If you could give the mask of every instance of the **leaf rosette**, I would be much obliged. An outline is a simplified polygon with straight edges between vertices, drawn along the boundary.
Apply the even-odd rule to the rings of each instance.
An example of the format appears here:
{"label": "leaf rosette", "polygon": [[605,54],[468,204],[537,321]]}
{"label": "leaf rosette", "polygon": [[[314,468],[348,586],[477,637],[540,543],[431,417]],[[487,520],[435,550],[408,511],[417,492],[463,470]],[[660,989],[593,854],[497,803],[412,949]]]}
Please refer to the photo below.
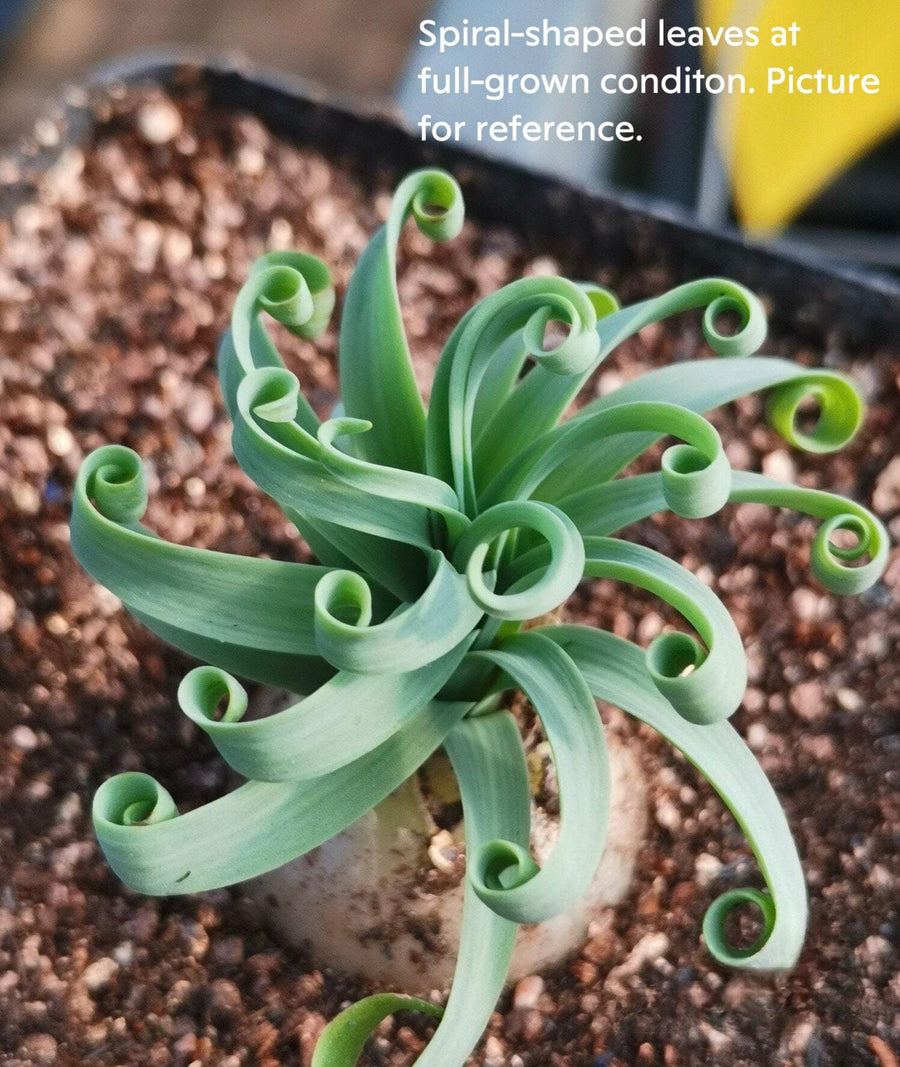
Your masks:
{"label": "leaf rosette", "polygon": [[[468,866],[457,974],[445,1009],[395,994],[379,994],[347,1009],[326,1028],[314,1056],[315,1067],[343,1067],[356,1061],[367,1035],[389,1013],[410,1007],[442,1018],[418,1064],[461,1065],[483,1031],[504,982],[518,924],[539,922],[567,908],[587,889],[604,848],[611,788],[599,699],[616,705],[662,734],[699,769],[729,806],[755,853],[767,889],[735,888],[711,903],[702,926],[709,951],[721,962],[761,970],[788,968],[800,952],[808,915],[802,870],[785,817],[755,758],[727,720],[742,700],[747,674],[740,635],[722,603],[697,577],[660,553],[614,536],[635,522],[666,510],[693,520],[746,500],[792,509],[822,520],[810,550],[812,571],[834,593],[858,593],[878,581],[888,556],[886,532],[870,511],[838,496],[731,469],[717,431],[703,413],[751,392],[765,392],[769,420],[790,445],[817,453],[837,450],[853,438],[863,409],[853,385],[838,374],[756,354],[767,332],[759,299],[734,281],[707,278],[623,309],[605,289],[560,278],[523,278],[490,295],[461,318],[439,359],[427,412],[416,387],[396,289],[396,246],[407,217],[436,241],[454,237],[463,223],[462,194],[449,174],[428,169],[408,176],[397,190],[388,220],[364,251],[346,293],[340,331],[340,405],[321,422],[265,330],[267,315],[301,338],[314,338],[327,324],[335,299],[330,273],[320,259],[296,252],[267,253],[252,267],[219,350],[219,372],[239,464],[297,526],[319,562],[306,564],[240,557],[168,543],[141,524],[147,501],[140,459],[128,448],[108,445],[87,456],[76,483],[71,523],[72,545],[83,566],[158,636],[202,661],[179,686],[179,706],[247,782],[227,795],[183,815],[163,786],[144,773],[121,773],[100,786],[92,805],[95,831],[111,867],[132,889],[151,894],[190,893],[233,884],[280,866],[337,834],[386,797],[443,745],[458,778],[464,811]],[[704,337],[718,356],[655,370],[562,418],[590,376],[616,346],[651,322],[701,308]],[[574,625],[522,626],[562,605],[582,581],[597,578],[624,582],[661,598],[684,619],[685,629],[664,632],[646,649],[595,628]],[[515,689],[529,697],[550,744],[560,789],[561,828],[554,851],[540,868],[529,852],[529,782],[520,732],[502,697]],[[296,702],[264,719],[246,719],[247,693],[235,676],[290,690]],[[761,931],[755,944],[736,948],[726,935],[732,909],[750,902],[760,911]],[[629,464],[662,438],[672,438],[656,472],[625,476]],[[813,428],[801,428],[800,411],[811,398],[820,410]],[[728,334],[718,326],[723,312],[737,313],[738,327]],[[550,322],[565,328],[559,344],[544,345]]]}

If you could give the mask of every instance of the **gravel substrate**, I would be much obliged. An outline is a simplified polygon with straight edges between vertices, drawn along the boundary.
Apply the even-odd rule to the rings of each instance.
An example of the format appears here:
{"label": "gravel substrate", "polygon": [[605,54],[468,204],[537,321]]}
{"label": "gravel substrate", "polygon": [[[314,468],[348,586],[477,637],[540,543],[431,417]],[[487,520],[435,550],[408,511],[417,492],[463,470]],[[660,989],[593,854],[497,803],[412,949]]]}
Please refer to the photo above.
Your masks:
{"label": "gravel substrate", "polygon": [[[189,664],[125,615],[116,599],[83,574],[68,549],[68,501],[74,475],[87,450],[122,441],[142,454],[151,476],[148,524],[174,541],[239,553],[298,558],[303,548],[279,510],[253,487],[234,462],[214,368],[214,347],[251,260],[268,248],[298,247],[322,256],[335,271],[340,296],[365,241],[387,213],[390,183],[371,175],[373,194],[315,153],[280,142],[253,120],[129,89],[94,101],[98,126],[86,149],[68,148],[34,180],[22,162],[0,163],[0,184],[29,194],[0,229],[0,798],[0,1056],[5,1064],[261,1065],[306,1064],[324,1022],[366,987],[272,944],[237,891],[159,900],[132,894],[108,872],[87,817],[93,791],[109,774],[139,768],[157,776],[184,807],[206,802],[226,789],[226,767],[205,737],[175,709],[175,688]],[[897,1067],[900,1007],[898,887],[900,558],[895,549],[884,581],[859,598],[840,600],[818,588],[807,567],[813,522],[746,504],[694,525],[667,515],[630,533],[702,574],[724,599],[746,641],[751,683],[736,721],[784,803],[803,860],[812,904],[809,934],[799,965],[789,977],[756,977],[715,966],[703,947],[699,930],[705,906],[724,888],[759,880],[743,837],[712,791],[665,743],[610,711],[612,724],[638,746],[650,785],[652,822],[632,893],[565,968],[525,981],[504,997],[472,1062],[490,1067],[589,1067],[786,1064]],[[775,336],[767,349],[851,372],[871,405],[865,428],[850,448],[832,457],[809,457],[789,451],[763,421],[758,397],[715,415],[734,465],[847,493],[868,504],[900,535],[898,353],[846,350],[834,335],[812,352]],[[453,323],[473,301],[524,273],[584,271],[562,248],[533,247],[513,234],[467,224],[461,239],[439,247],[406,229],[399,286],[423,387]],[[704,353],[696,314],[643,331],[608,360],[588,391],[604,391],[648,368]],[[646,644],[672,618],[653,598],[599,581],[571,612]],[[334,401],[335,331],[311,345],[288,339],[282,348],[321,413]],[[367,1055],[369,1065],[411,1065],[428,1031],[416,1017],[385,1022]],[[659,268],[623,273],[598,250],[595,276],[627,301],[662,291],[668,280]],[[47,146],[59,133],[47,122],[36,133]]]}

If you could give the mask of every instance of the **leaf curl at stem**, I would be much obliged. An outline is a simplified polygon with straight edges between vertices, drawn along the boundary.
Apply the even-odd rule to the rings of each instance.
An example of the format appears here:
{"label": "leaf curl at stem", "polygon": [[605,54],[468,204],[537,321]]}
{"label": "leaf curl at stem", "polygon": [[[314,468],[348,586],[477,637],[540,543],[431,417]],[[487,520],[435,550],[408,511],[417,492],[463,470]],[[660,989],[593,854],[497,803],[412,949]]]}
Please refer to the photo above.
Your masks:
{"label": "leaf curl at stem", "polygon": [[[431,512],[426,506],[402,499],[392,500],[347,483],[320,461],[323,449],[316,438],[290,419],[300,383],[286,370],[268,368],[248,374],[239,386],[232,442],[235,455],[245,472],[283,507],[288,507],[305,516],[325,520],[341,527],[401,543],[385,554],[384,564],[373,571],[404,599],[413,600],[423,586],[425,557],[408,556],[402,546],[432,550]],[[406,473],[397,471],[398,481]]]}
{"label": "leaf curl at stem", "polygon": [[[751,502],[786,508],[823,520],[812,544],[810,560],[812,571],[825,588],[834,593],[844,595],[864,592],[878,581],[887,565],[889,541],[885,527],[872,512],[855,502],[833,493],[783,483],[754,472],[733,471],[729,503]],[[566,512],[584,536],[614,533],[628,525],[666,509],[661,476],[655,473],[600,484],[560,501],[560,508]],[[832,537],[841,528],[857,536],[857,543],[850,548],[832,544]],[[865,554],[869,556],[868,562],[858,563]]]}
{"label": "leaf curl at stem", "polygon": [[539,438],[506,466],[485,490],[480,502],[484,508],[501,500],[528,498],[541,486],[551,482],[555,471],[577,464],[583,478],[582,456],[586,447],[619,435],[652,428],[654,432],[678,436],[684,443],[672,446],[663,454],[661,474],[664,494],[669,508],[683,517],[700,518],[715,513],[727,502],[731,479],[731,469],[716,430],[703,416],[678,405],[659,401],[638,401],[610,407],[588,418],[570,420]]}
{"label": "leaf curl at stem", "polygon": [[[705,649],[690,635],[678,631],[659,634],[645,652],[648,672],[658,690],[689,721],[700,725],[729,717],[741,703],[747,680],[746,658],[740,636],[732,618],[717,596],[693,574],[674,561],[649,548],[606,537],[584,537],[585,576],[623,581],[654,594],[676,609],[697,631],[705,645]],[[518,559],[510,570],[514,589],[520,575],[543,563],[546,552],[533,550]]]}
{"label": "leaf curl at stem", "polygon": [[371,424],[363,420],[340,417],[331,419],[320,426],[317,437],[321,448],[320,461],[347,483],[374,495],[428,509],[433,515],[433,519],[442,519],[451,547],[469,524],[469,520],[459,509],[459,500],[453,489],[444,482],[425,474],[400,470],[367,462],[341,452],[333,443],[336,438],[364,433],[371,429]]}
{"label": "leaf curl at stem", "polygon": [[299,337],[311,339],[319,335],[327,325],[334,307],[335,295],[330,270],[322,260],[312,255],[290,251],[272,251],[254,261],[247,279],[239,291],[232,311],[230,331],[237,358],[245,374],[258,367],[283,365],[276,350],[264,329],[254,330],[259,321],[260,312],[265,311]]}
{"label": "leaf curl at stem", "polygon": [[[483,612],[501,619],[524,620],[551,610],[565,600],[574,590],[582,576],[584,561],[584,551],[581,536],[572,522],[560,511],[552,506],[533,501],[511,501],[495,505],[477,517],[458,542],[453,562],[459,571],[464,569],[470,596]],[[496,564],[504,538],[516,529],[530,530],[544,538],[548,548],[548,558],[545,567],[528,588],[515,592],[497,593],[488,587],[483,571],[485,562],[493,548],[492,566]]]}
{"label": "leaf curl at stem", "polygon": [[462,226],[464,211],[462,194],[455,180],[443,170],[420,170],[408,175],[395,191],[388,221],[373,237],[355,267],[345,299],[340,329],[339,366],[341,396],[347,416],[372,422],[372,431],[355,442],[356,452],[363,459],[411,471],[424,471],[425,412],[413,372],[399,304],[396,279],[396,247],[404,221],[411,213],[422,233],[440,242],[457,236]]}
{"label": "leaf curl at stem", "polygon": [[[338,567],[359,566],[382,584],[399,595],[411,589],[398,570],[391,566],[391,556],[385,552],[385,540],[304,516],[288,506],[281,505],[283,513],[298,530],[322,565]],[[237,408],[237,391],[246,374],[238,359],[229,329],[224,335],[218,348],[217,363],[220,385],[228,414],[233,422]],[[284,367],[281,359],[260,323],[256,320],[251,324],[252,345],[257,366]],[[306,402],[297,406],[296,422],[312,435],[317,432],[320,421]],[[261,352],[269,352],[269,360],[262,359]]]}
{"label": "leaf curl at stem", "polygon": [[[471,635],[454,648],[417,670],[368,676],[342,670],[308,697],[262,719],[242,720],[247,705],[245,692],[227,673],[212,667],[199,667],[189,673],[179,687],[178,700],[183,712],[210,737],[223,759],[242,776],[262,782],[316,779],[364,756],[402,728],[440,691],[461,662],[472,640]],[[228,698],[222,717],[217,719],[218,701]]]}
{"label": "leaf curl at stem", "polygon": [[[237,391],[245,376],[254,369],[271,368],[284,369],[283,361],[260,319],[260,310],[268,310],[297,335],[308,338],[316,336],[326,324],[334,304],[334,293],[328,268],[315,257],[293,252],[273,252],[260,257],[253,265],[250,276],[240,291],[232,314],[231,327],[222,338],[217,357],[219,379],[229,417],[234,421],[238,412]],[[409,594],[413,587],[403,579],[404,570],[410,571],[409,560],[392,562],[392,554],[385,551],[384,539],[304,515],[289,506],[282,505],[285,514],[296,526],[321,562],[330,566],[358,565],[398,595]],[[293,419],[307,433],[315,435],[321,423],[302,393],[298,391]],[[309,319],[298,313],[298,304],[310,311]],[[297,294],[291,299],[291,285]]]}
{"label": "leaf curl at stem", "polygon": [[218,888],[244,881],[280,866],[313,849],[350,825],[382,800],[419,768],[473,705],[434,701],[375,750],[326,776],[299,782],[248,782],[231,793],[180,816],[170,795],[153,777],[139,772],[124,772],[104,782],[95,795],[92,808],[94,831],[112,870],[132,889],[150,895],[184,894]]}
{"label": "leaf curl at stem", "polygon": [[431,554],[432,578],[422,595],[415,602],[401,607],[383,622],[370,626],[372,593],[364,578],[354,571],[331,571],[316,586],[314,597],[315,612],[314,623],[317,649],[326,661],[341,669],[371,675],[415,670],[432,662],[460,643],[477,625],[483,614],[482,608],[470,597],[468,579],[456,571],[441,553],[435,552]]}
{"label": "leaf curl at stem", "polygon": [[325,665],[318,655],[313,618],[314,592],[319,580],[330,571],[319,566],[239,556],[168,543],[138,524],[147,507],[146,483],[139,456],[127,447],[112,445],[97,449],[84,459],[74,487],[71,521],[71,543],[75,555],[86,570],[121,599],[127,608],[149,627],[176,644],[179,631],[213,652],[218,644],[245,651],[252,660],[253,654],[296,657],[300,668],[305,664],[317,674]]}
{"label": "leaf curl at stem", "polygon": [[552,751],[558,780],[562,819],[558,841],[544,866],[540,869],[522,844],[498,839],[483,845],[469,856],[468,875],[479,898],[500,916],[521,923],[535,923],[557,914],[574,904],[588,889],[604,849],[609,815],[610,784],[608,759],[602,723],[593,698],[579,670],[562,648],[532,630],[506,638],[498,648],[472,653],[472,659],[482,659],[502,669],[514,685],[524,690],[539,716]]}
{"label": "leaf curl at stem", "polygon": [[[521,331],[511,336],[498,347],[487,366],[479,385],[472,417],[472,435],[476,450],[481,436],[490,423],[495,413],[511,393],[530,354]],[[610,291],[593,283],[579,282],[578,286],[593,304],[598,320],[618,310],[618,302]]]}
{"label": "leaf curl at stem", "polygon": [[[599,347],[593,362],[579,374],[566,378],[558,377],[539,365],[529,371],[499,408],[479,439],[474,465],[478,485],[485,485],[518,452],[554,426],[590,376],[613,349],[645,326],[677,313],[704,306],[703,328],[708,342],[718,355],[748,357],[762,345],[767,329],[765,313],[758,298],[746,288],[728,279],[706,278],[685,284],[657,297],[623,308],[601,318],[597,327]],[[727,310],[737,311],[740,321],[739,329],[731,335],[720,334],[714,323],[718,315]],[[677,391],[646,398],[673,400],[690,407]],[[644,399],[635,395],[627,399]]]}
{"label": "leaf curl at stem", "polygon": [[[716,900],[708,910],[703,926],[709,950],[721,963],[758,970],[789,969],[796,961],[804,940],[808,911],[803,873],[787,821],[768,779],[739,735],[726,721],[701,726],[686,721],[659,692],[649,676],[642,649],[608,633],[578,626],[556,626],[533,631],[562,647],[581,671],[593,695],[616,706],[657,730],[693,763],[718,792],[742,828],[754,852],[768,887],[767,895],[752,889],[731,890]],[[730,945],[725,935],[725,921],[733,908],[747,900],[758,905],[764,926],[758,941],[745,949]]]}
{"label": "leaf curl at stem", "polygon": [[[768,409],[777,413],[772,425],[793,445],[815,452],[832,452],[845,446],[857,432],[863,417],[862,400],[851,382],[836,372],[798,367],[795,363],[774,357],[758,356],[737,360],[697,360],[655,370],[586,405],[571,421],[577,422],[624,403],[640,401],[669,401],[700,413],[754,392],[768,391]],[[637,433],[584,449],[581,469],[571,466],[539,487],[538,496],[553,502],[590,484],[610,479],[662,437],[660,433]],[[793,428],[805,402],[818,404],[819,414],[815,427],[804,432]]]}
{"label": "leaf curl at stem", "polygon": [[[463,319],[444,348],[436,370],[429,407],[426,435],[427,471],[454,487],[467,515],[475,517],[477,500],[473,469],[473,424],[479,389],[493,359],[504,354],[506,342],[520,332],[526,350],[550,373],[569,376],[590,364],[599,345],[595,331],[597,316],[594,302],[583,288],[560,277],[523,278],[488,296]],[[551,319],[567,323],[570,333],[557,345],[549,350],[543,347],[544,329]]]}

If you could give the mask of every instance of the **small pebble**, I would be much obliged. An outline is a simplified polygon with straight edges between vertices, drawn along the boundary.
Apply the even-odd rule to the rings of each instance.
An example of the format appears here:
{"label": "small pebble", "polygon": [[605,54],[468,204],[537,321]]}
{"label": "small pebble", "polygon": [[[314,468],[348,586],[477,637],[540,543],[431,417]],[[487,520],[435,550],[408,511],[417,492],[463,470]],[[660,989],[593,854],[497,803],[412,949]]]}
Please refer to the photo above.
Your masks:
{"label": "small pebble", "polygon": [[211,397],[206,390],[195,388],[190,393],[184,406],[184,420],[186,424],[193,433],[199,435],[205,433],[212,424],[215,413]]}
{"label": "small pebble", "polygon": [[430,860],[435,868],[445,873],[453,873],[456,868],[456,862],[459,856],[459,848],[450,832],[445,829],[440,831],[431,838],[427,852]]}
{"label": "small pebble", "polygon": [[197,1045],[197,1035],[192,1032],[188,1032],[180,1037],[173,1045],[173,1050],[179,1058],[181,1062],[187,1063],[188,1067],[192,1067]]}
{"label": "small pebble", "polygon": [[256,145],[246,144],[239,146],[235,154],[235,160],[238,168],[241,172],[250,176],[257,176],[263,173],[265,166],[265,157],[263,153]]}
{"label": "small pebble", "polygon": [[795,482],[797,473],[796,465],[789,452],[783,449],[778,449],[764,456],[762,462],[762,471],[766,476],[782,482]]}
{"label": "small pebble", "polygon": [[646,965],[655,961],[664,956],[670,946],[669,938],[665,933],[657,932],[644,935],[636,944],[625,961],[610,973],[608,982],[613,982],[636,974]]}
{"label": "small pebble", "polygon": [[134,957],[134,946],[131,941],[127,940],[117,945],[113,951],[113,958],[121,967],[128,967],[133,963]]}
{"label": "small pebble", "polygon": [[233,981],[225,979],[216,979],[212,984],[210,991],[210,1009],[214,1017],[229,1019],[241,1012],[242,1000],[240,991]]}
{"label": "small pebble", "polygon": [[869,1039],[868,1044],[870,1049],[875,1056],[880,1067],[898,1067],[899,1062],[896,1054],[883,1039],[876,1035],[872,1035]]}
{"label": "small pebble", "polygon": [[19,724],[11,729],[7,735],[7,740],[12,747],[24,752],[31,752],[38,748],[39,744],[39,739],[34,731],[28,726],[24,724]]}
{"label": "small pebble", "polygon": [[881,515],[887,515],[900,508],[900,456],[894,456],[877,478],[875,488],[872,499],[874,510]]}
{"label": "small pebble", "polygon": [[709,1045],[711,1052],[715,1055],[719,1055],[730,1049],[732,1044],[732,1039],[726,1034],[714,1028],[702,1020],[699,1025]]}
{"label": "small pebble", "polygon": [[98,992],[109,986],[119,971],[119,964],[113,959],[109,957],[102,957],[87,966],[82,976],[85,987],[92,993]]}
{"label": "small pebble", "polygon": [[793,1028],[787,1040],[787,1047],[789,1052],[796,1055],[804,1053],[808,1047],[816,1029],[816,1024],[809,1020],[800,1020]]}
{"label": "small pebble", "polygon": [[148,101],[139,108],[137,115],[137,127],[142,136],[152,144],[161,145],[172,141],[181,133],[183,125],[179,110],[173,103],[167,100],[161,99]]}
{"label": "small pebble", "polygon": [[819,681],[811,680],[798,685],[791,691],[789,699],[791,708],[806,722],[811,722],[817,720],[825,714],[827,708],[822,685]]}
{"label": "small pebble", "polygon": [[505,1050],[501,1041],[495,1035],[489,1035],[485,1042],[485,1067],[501,1067],[504,1057]]}
{"label": "small pebble", "polygon": [[763,722],[752,722],[747,729],[747,741],[749,746],[753,749],[757,751],[763,748],[768,740],[769,736],[769,729]]}
{"label": "small pebble", "polygon": [[47,446],[50,452],[60,458],[67,456],[75,450],[75,439],[71,432],[64,426],[53,426],[47,432]]}
{"label": "small pebble", "polygon": [[0,633],[6,633],[10,631],[15,623],[16,609],[16,602],[12,595],[4,590],[0,590]]}
{"label": "small pebble", "polygon": [[677,807],[669,800],[664,798],[657,802],[655,809],[655,817],[660,826],[672,832],[677,832],[680,828],[682,824],[682,819]]}
{"label": "small pebble", "polygon": [[180,267],[189,261],[193,253],[193,246],[191,238],[188,234],[178,229],[171,228],[166,230],[162,243],[162,256],[166,266],[171,269]]}
{"label": "small pebble", "polygon": [[859,693],[852,689],[847,687],[841,687],[836,692],[835,696],[840,707],[846,711],[854,713],[862,710],[865,703]]}
{"label": "small pebble", "polygon": [[520,980],[516,985],[513,996],[513,1003],[516,1008],[525,1009],[534,1008],[544,990],[544,980],[536,975],[530,975]]}
{"label": "small pebble", "polygon": [[589,939],[580,953],[583,959],[600,967],[614,960],[619,954],[619,947],[618,940],[611,923],[592,923],[589,929]]}
{"label": "small pebble", "polygon": [[696,857],[695,864],[695,875],[697,883],[700,887],[705,887],[714,882],[722,868],[723,864],[718,858],[708,853],[701,853]]}
{"label": "small pebble", "polygon": [[66,794],[57,806],[57,820],[62,824],[68,825],[72,823],[78,818],[82,811],[82,801],[80,795],[74,791]]}
{"label": "small pebble", "polygon": [[886,938],[876,935],[872,935],[867,938],[856,950],[857,955],[865,962],[870,963],[883,959],[890,955],[892,951],[892,947],[890,943]]}
{"label": "small pebble", "polygon": [[545,1029],[545,1019],[539,1011],[533,1010],[529,1010],[525,1017],[523,1025],[523,1035],[528,1043],[534,1043],[541,1037]]}
{"label": "small pebble", "polygon": [[206,491],[206,487],[202,479],[196,476],[192,476],[185,480],[184,485],[185,494],[193,500],[198,500],[202,499]]}
{"label": "small pebble", "polygon": [[58,1047],[56,1039],[49,1034],[43,1033],[38,1033],[27,1036],[23,1043],[24,1052],[30,1064],[39,1065],[51,1065],[57,1063],[57,1053]]}
{"label": "small pebble", "polygon": [[40,494],[36,488],[27,481],[18,481],[12,484],[10,492],[15,508],[24,515],[37,515],[41,508]]}
{"label": "small pebble", "polygon": [[795,616],[804,621],[811,622],[826,618],[827,598],[820,596],[809,587],[799,587],[790,594],[790,605]]}

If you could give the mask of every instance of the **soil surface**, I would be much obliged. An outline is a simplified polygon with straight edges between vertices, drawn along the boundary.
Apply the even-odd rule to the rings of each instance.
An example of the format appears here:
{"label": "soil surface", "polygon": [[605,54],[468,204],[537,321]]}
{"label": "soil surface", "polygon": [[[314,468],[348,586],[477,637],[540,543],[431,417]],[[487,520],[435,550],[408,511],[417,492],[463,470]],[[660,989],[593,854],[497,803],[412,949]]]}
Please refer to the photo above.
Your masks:
{"label": "soil surface", "polygon": [[[0,164],[0,184],[25,196],[9,220],[0,221],[0,748],[0,798],[0,1061],[7,1064],[305,1065],[324,1022],[367,987],[272,944],[237,889],[188,898],[146,899],[124,888],[106,867],[89,826],[90,799],[99,782],[117,771],[140,768],[160,778],[184,808],[208,801],[226,789],[226,767],[206,738],[175,709],[175,689],[189,662],[154,639],[81,571],[67,547],[68,500],[75,472],[87,450],[122,441],[142,454],[151,476],[149,525],[172,540],[232,552],[300,559],[303,549],[285,518],[237,469],[214,371],[214,348],[252,259],[268,248],[297,247],[321,255],[335,271],[340,294],[364,243],[387,213],[390,182],[375,174],[366,189],[317,154],[276,140],[256,121],[129,89],[92,102],[98,121],[89,145],[63,150],[49,171],[29,172],[28,159]],[[745,637],[752,683],[735,721],[775,786],[796,837],[809,887],[812,920],[800,963],[788,977],[754,976],[714,965],[699,936],[704,908],[722,889],[760,880],[742,834],[711,790],[667,744],[610,712],[613,724],[638,746],[651,787],[651,826],[632,893],[566,966],[505,994],[471,1063],[496,1067],[580,1067],[797,1064],[806,1067],[897,1067],[900,1007],[898,885],[900,782],[899,557],[895,549],[885,580],[860,598],[837,599],[817,586],[807,567],[813,522],[746,504],[698,524],[666,516],[628,533],[693,568],[719,592]],[[898,353],[848,350],[832,335],[813,351],[776,336],[766,349],[852,373],[870,404],[865,429],[846,451],[826,458],[792,453],[767,426],[757,397],[715,415],[734,465],[850,494],[871,506],[900,535]],[[423,386],[454,322],[473,301],[524,273],[585,271],[560,248],[535,246],[510,233],[467,224],[461,239],[439,247],[406,229],[399,288]],[[644,330],[607,361],[586,396],[659,365],[706,353],[695,314]],[[598,581],[571,611],[644,644],[674,618],[649,596]],[[335,400],[335,331],[313,344],[285,340],[284,351],[321,413]],[[385,1022],[366,1055],[370,1065],[411,1065],[429,1029],[411,1016]],[[599,250],[592,274],[627,301],[661,292],[668,280],[657,266],[623,272]]]}

